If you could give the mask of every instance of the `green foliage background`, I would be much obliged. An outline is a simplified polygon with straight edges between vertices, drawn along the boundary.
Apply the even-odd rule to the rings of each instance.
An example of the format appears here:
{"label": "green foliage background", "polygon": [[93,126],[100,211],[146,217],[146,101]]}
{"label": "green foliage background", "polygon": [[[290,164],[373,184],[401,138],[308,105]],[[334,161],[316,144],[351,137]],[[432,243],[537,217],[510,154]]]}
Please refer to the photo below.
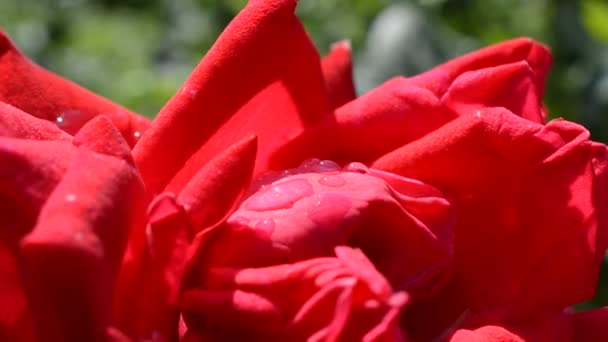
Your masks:
{"label": "green foliage background", "polygon": [[[460,54],[502,40],[519,36],[528,36],[541,41],[551,47],[554,54],[554,67],[549,81],[546,99],[552,117],[563,117],[580,122],[590,129],[594,139],[608,142],[608,1],[602,0],[300,0],[298,13],[321,53],[326,53],[331,43],[345,38],[351,41],[355,54],[357,89],[362,93],[394,75],[413,75]],[[180,85],[233,16],[245,5],[244,0],[3,0],[0,4],[0,24],[13,38],[19,47],[36,62],[125,106],[152,118]],[[608,273],[605,266],[596,298],[580,307],[608,305]]]}

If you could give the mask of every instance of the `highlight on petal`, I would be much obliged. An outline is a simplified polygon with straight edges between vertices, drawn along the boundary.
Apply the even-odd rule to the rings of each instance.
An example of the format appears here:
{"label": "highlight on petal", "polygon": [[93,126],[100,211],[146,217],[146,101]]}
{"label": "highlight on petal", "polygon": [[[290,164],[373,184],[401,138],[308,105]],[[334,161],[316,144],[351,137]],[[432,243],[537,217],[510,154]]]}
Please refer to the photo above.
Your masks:
{"label": "highlight on petal", "polygon": [[266,169],[270,153],[301,130],[306,125],[325,115],[329,109],[326,97],[319,56],[294,13],[297,0],[291,0],[249,1],[249,3],[229,25],[178,92],[161,111],[151,128],[134,150],[135,159],[150,190],[155,193],[161,192],[174,175],[180,179],[188,179],[215,155],[246,135],[255,134],[259,140],[255,174]]}
{"label": "highlight on petal", "polygon": [[63,130],[70,134],[74,134],[87,122],[94,117],[100,115],[108,116],[119,130],[130,146],[134,146],[140,136],[147,128],[149,124],[148,120],[114,103],[46,70],[35,64],[22,54],[14,45],[6,33],[0,30],[0,101],[10,104],[33,116],[56,123]]}
{"label": "highlight on petal", "polygon": [[330,103],[330,109],[335,109],[356,98],[355,88],[353,78],[353,70],[350,41],[345,40],[336,43],[332,45],[329,53],[321,61],[322,70],[326,89]]}
{"label": "highlight on petal", "polygon": [[[42,208],[35,227],[21,242],[22,269],[27,298],[36,328],[37,335],[44,339],[67,341],[91,341],[102,340],[110,323],[114,285],[130,229],[139,224],[146,200],[145,190],[135,168],[125,160],[91,151],[84,145],[76,154],[73,162]],[[128,149],[127,143],[122,142],[124,148]]]}
{"label": "highlight on petal", "polygon": [[404,336],[397,323],[398,312],[407,304],[408,298],[404,292],[394,292],[389,284],[360,251],[343,246],[336,249],[336,257],[315,258],[295,263],[258,268],[214,268],[209,271],[208,287],[188,289],[181,297],[180,304],[187,318],[188,329],[194,334],[201,334],[211,341],[237,339],[245,341],[262,340],[301,340],[322,341],[326,340],[365,341],[385,340],[404,341]]}

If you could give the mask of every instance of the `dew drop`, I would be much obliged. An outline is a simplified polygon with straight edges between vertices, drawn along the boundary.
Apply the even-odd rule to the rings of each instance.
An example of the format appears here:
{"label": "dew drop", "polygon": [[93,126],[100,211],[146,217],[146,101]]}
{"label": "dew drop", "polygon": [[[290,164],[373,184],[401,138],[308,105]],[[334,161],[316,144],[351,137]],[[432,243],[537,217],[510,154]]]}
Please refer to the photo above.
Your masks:
{"label": "dew drop", "polygon": [[328,175],[326,176],[322,176],[318,181],[319,184],[324,185],[330,187],[340,187],[347,183],[346,182],[341,176],[337,175]]}
{"label": "dew drop", "polygon": [[69,193],[71,194],[67,194],[64,199],[65,199],[66,202],[70,202],[71,203],[76,201],[77,197],[75,194]]}
{"label": "dew drop", "polygon": [[75,231],[72,236],[74,240],[80,242],[84,240],[84,235],[83,233],[79,231]]}
{"label": "dew drop", "polygon": [[73,109],[64,110],[60,115],[55,118],[56,125],[64,131],[71,134],[75,134],[90,118],[90,116],[85,115],[78,110]]}
{"label": "dew drop", "polygon": [[318,166],[318,171],[321,172],[329,172],[340,171],[341,167],[337,163],[330,160],[321,160]]}
{"label": "dew drop", "polygon": [[314,170],[319,163],[320,163],[320,159],[314,158],[309,158],[311,159],[307,159],[301,163],[298,169],[302,169],[304,171]]}
{"label": "dew drop", "polygon": [[344,218],[351,207],[351,202],[349,198],[342,194],[334,192],[325,192],[323,193],[319,193],[315,195],[314,203],[307,216],[315,223],[322,226],[329,226],[337,224],[343,221]]}
{"label": "dew drop", "polygon": [[263,187],[255,194],[248,199],[245,208],[251,210],[258,211],[262,211],[291,208],[296,201],[313,194],[313,187],[306,179],[300,178],[293,179],[270,185]]}
{"label": "dew drop", "polygon": [[365,174],[369,173],[369,168],[365,165],[363,163],[357,162],[353,162],[345,166],[344,171]]}
{"label": "dew drop", "polygon": [[140,131],[136,131],[133,133],[133,137],[136,139],[139,139],[141,137],[142,133]]}
{"label": "dew drop", "polygon": [[312,158],[304,161],[297,169],[301,172],[333,172],[341,170],[340,166],[336,163],[330,160],[321,160],[316,158]]}
{"label": "dew drop", "polygon": [[272,219],[263,219],[255,224],[255,229],[258,231],[266,233],[267,235],[271,235],[274,231],[276,225],[274,220]]}
{"label": "dew drop", "polygon": [[246,217],[238,215],[232,218],[231,218],[229,223],[241,226],[246,226],[249,224],[250,220]]}

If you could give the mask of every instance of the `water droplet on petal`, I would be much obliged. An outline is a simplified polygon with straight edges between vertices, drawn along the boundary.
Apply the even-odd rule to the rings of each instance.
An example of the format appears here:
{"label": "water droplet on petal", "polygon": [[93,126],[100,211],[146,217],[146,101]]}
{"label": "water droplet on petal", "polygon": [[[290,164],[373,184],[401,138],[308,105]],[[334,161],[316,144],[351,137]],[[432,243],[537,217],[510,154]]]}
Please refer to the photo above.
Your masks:
{"label": "water droplet on petal", "polygon": [[255,227],[254,228],[258,231],[264,232],[265,234],[270,235],[274,232],[275,226],[275,221],[272,219],[265,219],[256,223]]}
{"label": "water droplet on petal", "polygon": [[70,193],[71,194],[67,194],[64,199],[65,199],[66,202],[75,202],[77,198],[78,197],[74,194]]}
{"label": "water droplet on petal", "polygon": [[249,224],[250,220],[246,217],[239,215],[229,219],[229,223],[241,226],[246,226]]}
{"label": "water droplet on petal", "polygon": [[245,208],[250,210],[261,211],[291,208],[296,201],[313,194],[313,186],[305,179],[301,178],[297,178],[270,185],[263,187],[255,194],[248,199]]}
{"label": "water droplet on petal", "polygon": [[84,236],[82,232],[78,231],[75,231],[73,234],[73,239],[80,242],[84,240]]}
{"label": "water droplet on petal", "polygon": [[322,172],[329,172],[340,171],[341,167],[337,163],[330,160],[323,160],[319,163],[317,171]]}
{"label": "water droplet on petal", "polygon": [[344,218],[351,207],[351,202],[349,198],[342,194],[334,192],[325,192],[316,194],[314,203],[311,209],[308,213],[308,217],[317,224],[323,226],[329,226],[337,224],[343,221]]}
{"label": "water droplet on petal", "polygon": [[315,158],[311,158],[302,162],[298,168],[299,169],[303,169],[303,171],[313,170],[317,167],[320,162],[320,159]]}
{"label": "water droplet on petal", "polygon": [[357,162],[353,162],[345,166],[344,171],[365,174],[369,173],[369,168],[365,165],[363,163]]}
{"label": "water droplet on petal", "polygon": [[141,137],[142,133],[140,131],[136,131],[133,133],[133,137],[136,139],[139,139]]}
{"label": "water droplet on petal", "polygon": [[62,112],[56,117],[55,121],[56,125],[64,131],[71,134],[75,134],[90,118],[90,116],[85,115],[78,110],[73,109],[69,109]]}
{"label": "water droplet on petal", "polygon": [[324,185],[330,187],[338,187],[342,186],[347,183],[346,182],[343,178],[338,175],[330,175],[326,176],[322,176],[318,181],[319,184]]}

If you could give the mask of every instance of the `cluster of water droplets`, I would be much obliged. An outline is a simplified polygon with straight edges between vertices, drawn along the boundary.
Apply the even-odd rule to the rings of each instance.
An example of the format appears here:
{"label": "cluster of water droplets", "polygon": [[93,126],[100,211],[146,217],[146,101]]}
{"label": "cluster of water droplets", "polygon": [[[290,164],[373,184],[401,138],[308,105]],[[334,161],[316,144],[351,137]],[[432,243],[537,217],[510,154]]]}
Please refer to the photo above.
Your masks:
{"label": "cluster of water droplets", "polygon": [[[306,160],[297,167],[279,172],[268,172],[260,176],[252,185],[248,193],[248,197],[243,205],[246,210],[260,213],[277,210],[292,208],[296,202],[304,198],[312,197],[313,205],[309,208],[308,217],[317,224],[323,224],[334,218],[335,214],[344,215],[352,205],[348,197],[340,193],[339,189],[347,184],[347,180],[343,177],[343,173],[348,172],[366,174],[370,171],[363,163],[354,162],[343,167],[332,161],[313,158]],[[275,227],[275,222],[273,218],[263,218],[251,225],[250,218],[239,215],[231,219],[232,223],[240,225],[253,227],[257,230],[272,233]],[[316,191],[312,183],[316,178],[317,183],[328,191]],[[296,177],[300,174],[317,174],[321,177]]]}

